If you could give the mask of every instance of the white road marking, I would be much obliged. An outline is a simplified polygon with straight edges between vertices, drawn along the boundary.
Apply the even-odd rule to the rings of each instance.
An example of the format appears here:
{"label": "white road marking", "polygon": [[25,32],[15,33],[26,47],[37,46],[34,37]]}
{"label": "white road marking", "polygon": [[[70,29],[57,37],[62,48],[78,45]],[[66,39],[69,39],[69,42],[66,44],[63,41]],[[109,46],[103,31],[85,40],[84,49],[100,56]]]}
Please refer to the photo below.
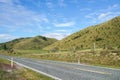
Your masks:
{"label": "white road marking", "polygon": [[[63,80],[59,78],[52,75],[46,73],[38,70],[34,68],[32,68],[23,64],[22,64],[18,62],[14,61],[15,63],[19,65],[27,68],[37,72],[50,77],[56,80]],[[10,60],[9,58],[8,60]],[[27,62],[29,62],[28,60]],[[24,60],[23,59],[23,61],[24,61]]]}
{"label": "white road marking", "polygon": [[72,63],[71,62],[59,61],[47,60],[43,60],[46,61],[58,62],[62,63],[67,64],[79,65],[91,67],[95,67],[103,69],[115,70],[119,71],[118,70],[120,71],[120,69],[112,68],[105,67],[97,66],[90,65],[84,64]]}
{"label": "white road marking", "polygon": [[[78,70],[82,70],[82,71],[94,72],[94,73],[99,73],[99,74],[108,74],[111,75],[112,73],[108,73],[108,72],[96,71],[96,70],[88,70],[88,69],[84,69],[84,68],[76,68],[76,67],[70,67],[65,65],[61,65],[61,64],[59,65],[59,64],[52,64],[52,65],[58,65],[58,66],[61,66],[66,68],[69,68],[69,69],[78,69]],[[30,61],[25,61],[25,62],[32,63]],[[33,64],[41,65],[37,63],[33,63]],[[45,62],[42,62],[42,63],[45,63]],[[39,62],[41,62],[40,60]],[[23,60],[24,61],[24,60]],[[49,64],[50,64],[50,63]]]}
{"label": "white road marking", "polygon": [[74,68],[76,69],[84,71],[92,72],[102,74],[107,74],[111,75],[112,73],[105,72],[99,71],[91,70],[80,68]]}

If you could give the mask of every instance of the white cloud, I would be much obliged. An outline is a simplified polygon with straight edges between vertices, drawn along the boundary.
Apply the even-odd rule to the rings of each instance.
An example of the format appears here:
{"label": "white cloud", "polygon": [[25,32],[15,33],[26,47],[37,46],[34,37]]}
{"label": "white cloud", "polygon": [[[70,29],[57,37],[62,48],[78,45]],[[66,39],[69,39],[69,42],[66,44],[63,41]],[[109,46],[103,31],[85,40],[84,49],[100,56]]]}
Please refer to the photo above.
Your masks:
{"label": "white cloud", "polygon": [[18,37],[12,35],[6,34],[0,34],[0,43],[3,42],[9,41],[14,39]]}
{"label": "white cloud", "polygon": [[14,5],[14,3],[20,3],[20,1],[18,0],[0,0],[0,4],[1,3],[9,5]]}
{"label": "white cloud", "polygon": [[47,23],[49,23],[49,20],[45,17],[43,17],[42,20]]}
{"label": "white cloud", "polygon": [[115,5],[109,6],[107,10],[111,10],[120,8],[118,4],[113,4]]}
{"label": "white cloud", "polygon": [[[43,14],[40,14],[36,12],[32,11],[31,11],[27,9],[23,6],[19,4],[19,1],[18,4],[14,4],[15,1],[17,2],[17,0],[4,0],[0,0],[0,2],[4,2],[5,3],[1,5],[0,8],[0,25],[3,27],[7,27],[11,29],[15,29],[14,30],[18,27],[23,28],[26,26],[34,26],[38,27],[41,26],[42,23],[48,23],[49,21],[47,17]],[[8,5],[8,3],[11,4],[13,5]]]}
{"label": "white cloud", "polygon": [[103,19],[107,16],[111,14],[112,13],[109,12],[105,13],[101,13],[98,17],[99,20]]}
{"label": "white cloud", "polygon": [[67,30],[55,30],[58,32],[67,32]]}
{"label": "white cloud", "polygon": [[61,23],[54,23],[54,26],[59,27],[69,27],[75,25],[75,22],[73,21],[69,22]]}
{"label": "white cloud", "polygon": [[107,13],[102,13],[98,15],[98,20],[103,21],[105,21],[111,19],[116,16],[119,15],[120,15],[120,12],[105,12]]}
{"label": "white cloud", "polygon": [[60,40],[68,36],[69,35],[71,34],[67,34],[55,33],[50,33],[48,34],[43,35],[50,38],[55,38],[59,40]]}
{"label": "white cloud", "polygon": [[36,15],[34,16],[33,14],[33,20],[35,20],[37,22],[41,23],[42,22],[49,23],[49,22],[48,18],[44,15]]}
{"label": "white cloud", "polygon": [[91,20],[89,21],[90,23],[103,22],[111,19],[116,16],[120,15],[120,12],[117,10],[120,9],[119,5],[115,4],[111,6],[108,6],[108,8],[99,10],[89,14],[85,16],[87,18]]}

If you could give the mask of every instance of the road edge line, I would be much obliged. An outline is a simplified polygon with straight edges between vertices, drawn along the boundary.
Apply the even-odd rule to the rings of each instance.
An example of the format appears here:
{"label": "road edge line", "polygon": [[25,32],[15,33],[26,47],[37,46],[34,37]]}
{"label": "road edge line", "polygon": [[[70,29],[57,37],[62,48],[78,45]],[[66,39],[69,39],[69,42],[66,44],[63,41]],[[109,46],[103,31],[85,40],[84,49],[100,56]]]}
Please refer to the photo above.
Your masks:
{"label": "road edge line", "polygon": [[[63,80],[59,78],[54,76],[41,71],[38,71],[38,70],[25,65],[15,61],[13,62],[19,65],[32,70],[42,74],[50,77],[56,80]],[[9,58],[8,60],[10,60]]]}

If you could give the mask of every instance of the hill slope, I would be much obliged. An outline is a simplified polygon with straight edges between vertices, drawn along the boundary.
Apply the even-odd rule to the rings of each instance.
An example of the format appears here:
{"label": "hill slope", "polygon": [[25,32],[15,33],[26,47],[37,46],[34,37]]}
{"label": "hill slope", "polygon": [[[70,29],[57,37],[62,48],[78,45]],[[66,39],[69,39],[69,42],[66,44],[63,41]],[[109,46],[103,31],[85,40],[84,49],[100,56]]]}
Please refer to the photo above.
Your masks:
{"label": "hill slope", "polygon": [[57,41],[56,39],[43,37],[44,36],[36,36],[36,37],[22,38],[17,39],[4,43],[1,44],[1,48],[15,49],[41,49]]}
{"label": "hill slope", "polygon": [[73,34],[67,37],[62,40],[55,43],[45,48],[44,49],[48,50],[56,48],[56,47],[62,50],[67,50],[73,48],[73,47],[79,49],[89,49],[93,48],[93,43],[96,43],[96,47],[99,48],[103,48],[108,46],[120,48],[120,16],[114,18],[113,19],[101,24],[93,26],[91,26],[85,29],[81,30],[80,31]]}

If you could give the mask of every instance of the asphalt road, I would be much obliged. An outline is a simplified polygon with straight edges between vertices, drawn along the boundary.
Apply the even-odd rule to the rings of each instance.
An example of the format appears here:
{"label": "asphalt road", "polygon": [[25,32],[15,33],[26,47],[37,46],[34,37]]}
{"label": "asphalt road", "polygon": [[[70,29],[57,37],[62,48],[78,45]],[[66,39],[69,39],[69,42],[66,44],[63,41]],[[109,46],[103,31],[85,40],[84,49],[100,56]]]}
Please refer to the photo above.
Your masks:
{"label": "asphalt road", "polygon": [[[40,73],[44,74],[53,78],[56,80],[120,80],[120,69],[114,69],[99,67],[92,66],[80,64],[71,63],[63,62],[54,61],[44,60],[33,59],[25,58],[21,58],[13,57],[14,62],[15,62],[20,65],[31,69]],[[0,57],[7,59],[11,59],[11,57],[9,56],[0,55]]]}

